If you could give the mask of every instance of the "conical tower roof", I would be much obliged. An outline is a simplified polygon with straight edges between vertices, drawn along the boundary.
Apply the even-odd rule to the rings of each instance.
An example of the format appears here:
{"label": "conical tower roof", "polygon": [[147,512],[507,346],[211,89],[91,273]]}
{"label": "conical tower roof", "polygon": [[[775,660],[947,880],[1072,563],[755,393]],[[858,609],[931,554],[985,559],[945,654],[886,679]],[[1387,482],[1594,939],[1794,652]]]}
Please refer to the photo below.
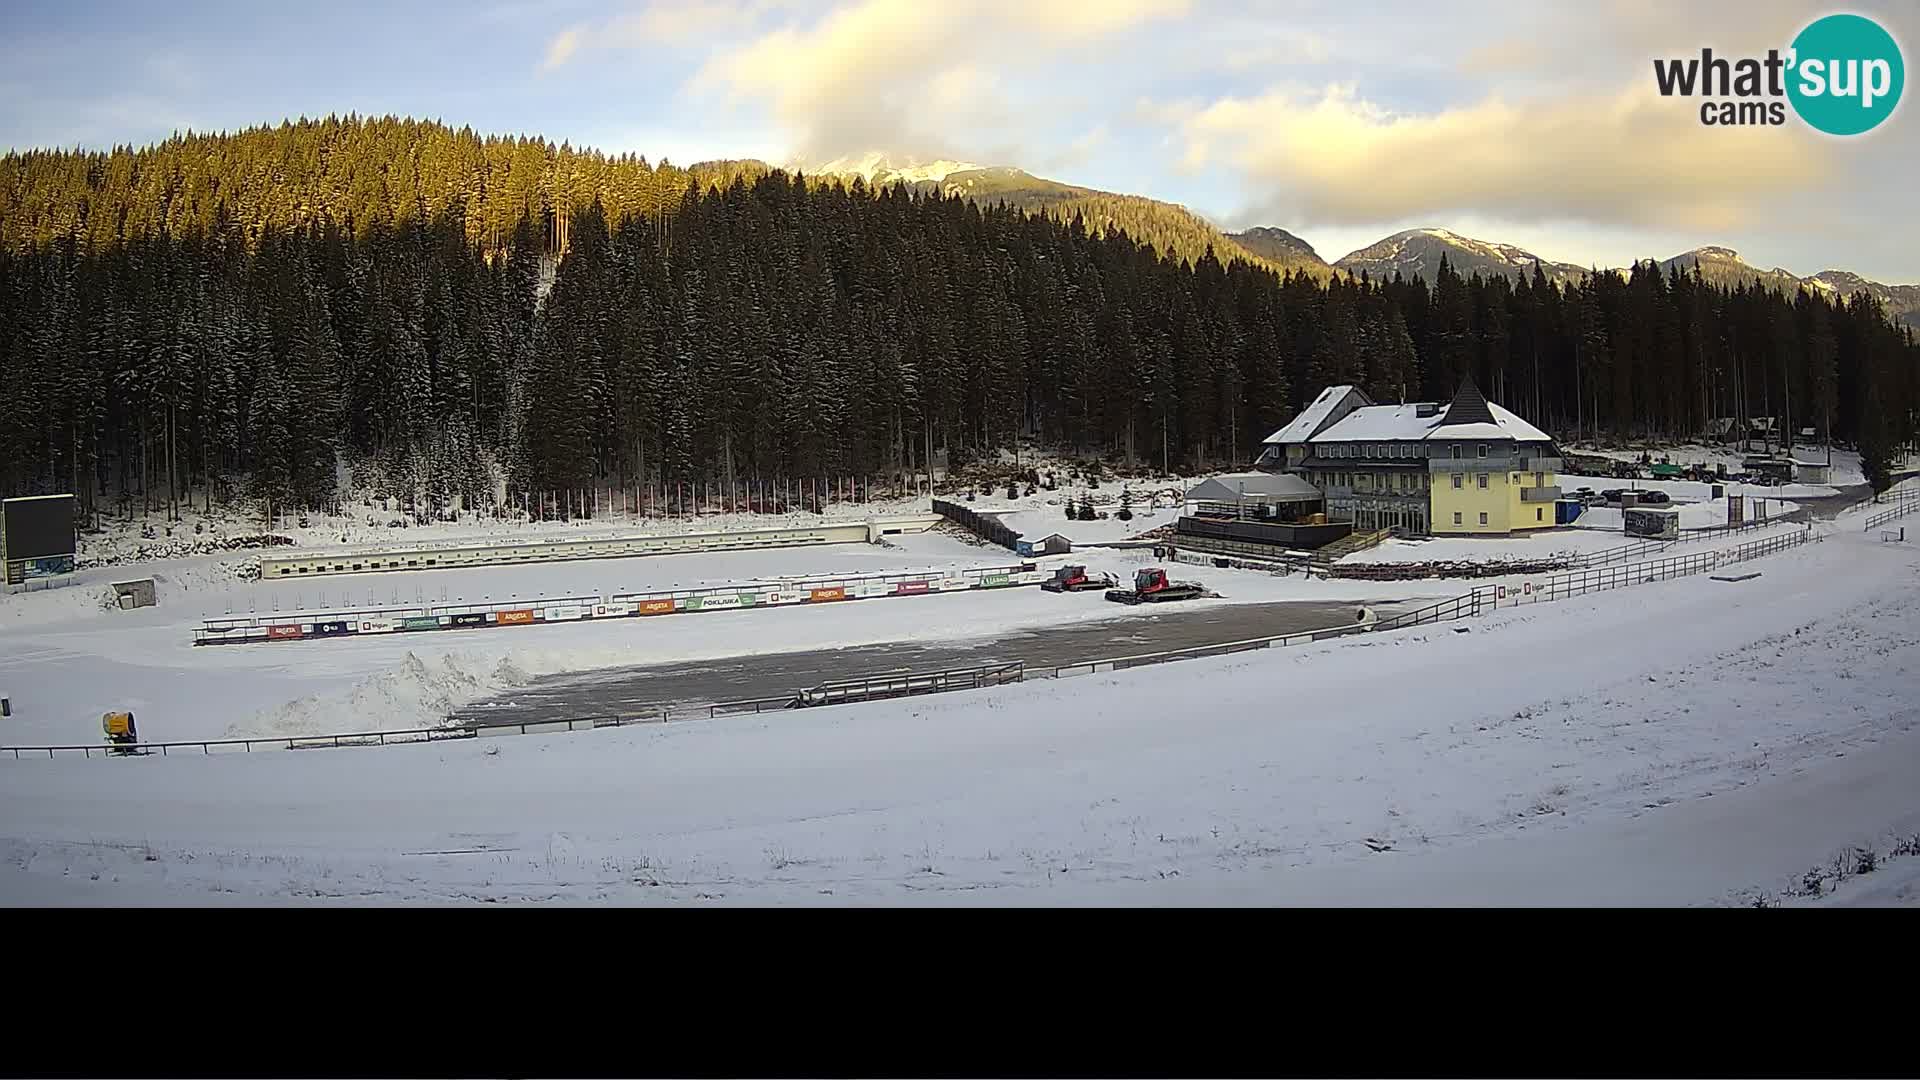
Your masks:
{"label": "conical tower roof", "polygon": [[1463,380],[1445,414],[1441,427],[1477,423],[1495,424],[1496,421],[1484,396],[1468,374]]}

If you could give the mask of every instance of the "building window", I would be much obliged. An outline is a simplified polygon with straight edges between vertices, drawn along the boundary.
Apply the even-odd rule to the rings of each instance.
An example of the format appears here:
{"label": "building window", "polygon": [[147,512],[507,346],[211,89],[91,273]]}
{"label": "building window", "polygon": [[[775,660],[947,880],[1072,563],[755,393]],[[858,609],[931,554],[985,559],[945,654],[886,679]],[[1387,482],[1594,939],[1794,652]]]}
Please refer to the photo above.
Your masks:
{"label": "building window", "polygon": [[1463,475],[1455,472],[1452,476],[1452,488],[1459,489],[1463,487]]}
{"label": "building window", "polygon": [[1461,447],[1456,444],[1449,447],[1449,456],[1453,459],[1459,459],[1461,456]]}
{"label": "building window", "polygon": [[1478,476],[1478,487],[1486,490],[1489,486],[1489,478],[1487,473],[1480,473]]}
{"label": "building window", "polygon": [[1477,456],[1480,458],[1486,458],[1488,455],[1488,448],[1486,444],[1479,444]]}
{"label": "building window", "polygon": [[1453,524],[1458,525],[1462,524],[1462,513],[1456,511],[1453,515]]}
{"label": "building window", "polygon": [[1479,523],[1484,526],[1488,524],[1488,512],[1481,512],[1479,515]]}
{"label": "building window", "polygon": [[1543,521],[1543,508],[1536,507],[1536,521]]}

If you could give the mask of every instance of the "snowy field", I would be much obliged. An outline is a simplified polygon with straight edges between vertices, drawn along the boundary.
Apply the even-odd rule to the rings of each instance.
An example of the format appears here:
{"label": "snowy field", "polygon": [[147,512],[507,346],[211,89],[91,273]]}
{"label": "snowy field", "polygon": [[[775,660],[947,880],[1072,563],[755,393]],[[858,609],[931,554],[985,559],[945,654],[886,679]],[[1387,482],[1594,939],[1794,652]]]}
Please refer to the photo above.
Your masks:
{"label": "snowy field", "polygon": [[[887,537],[887,545],[856,544],[350,576],[285,582],[238,582],[208,557],[142,566],[158,583],[157,607],[124,612],[103,603],[106,582],[130,576],[123,567],[82,571],[73,585],[0,597],[0,691],[14,700],[0,742],[9,745],[97,743],[102,712],[131,709],[146,741],[408,729],[437,724],[452,709],[546,675],[611,667],[840,646],[990,638],[1002,631],[1100,619],[1153,616],[1084,594],[1064,597],[1027,588],[750,611],[728,611],[605,622],[244,645],[191,646],[192,629],[207,615],[335,605],[629,591],[700,586],[802,574],[844,574],[1009,565],[1022,561],[1003,548],[968,544],[940,532]],[[1180,566],[1176,576],[1208,582],[1223,598],[1180,604],[1182,611],[1217,604],[1299,599],[1340,601],[1452,595],[1464,590],[1450,582],[1380,584],[1281,578],[1247,571]],[[1071,558],[1124,579],[1151,560],[1120,552],[1093,552]],[[1058,556],[1038,563],[1047,568],[1070,560]]]}
{"label": "snowy field", "polygon": [[[1736,585],[1695,577],[1497,614],[1481,620],[1304,647],[923,699],[644,728],[390,748],[170,759],[0,761],[0,897],[23,903],[199,903],[214,899],[851,904],[1217,903],[1716,904],[1786,887],[1838,848],[1920,825],[1920,549],[1838,531],[1820,543],[1745,565],[1763,577]],[[327,648],[206,650],[241,664],[327,665]],[[832,634],[867,616],[930,622],[918,601],[836,607]],[[796,632],[763,616],[816,614],[798,609],[731,622],[777,640]],[[636,625],[644,636],[730,623],[718,616]],[[23,675],[15,638],[5,643],[9,682]],[[206,667],[177,673],[208,699]]]}

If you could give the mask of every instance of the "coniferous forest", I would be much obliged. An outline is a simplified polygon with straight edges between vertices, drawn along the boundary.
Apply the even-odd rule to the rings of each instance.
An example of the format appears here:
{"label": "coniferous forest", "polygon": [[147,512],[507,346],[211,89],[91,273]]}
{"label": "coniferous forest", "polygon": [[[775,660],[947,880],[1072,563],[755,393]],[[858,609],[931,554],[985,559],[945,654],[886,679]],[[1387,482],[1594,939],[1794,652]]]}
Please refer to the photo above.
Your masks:
{"label": "coniferous forest", "polygon": [[1914,442],[1920,406],[1920,346],[1864,293],[1850,299],[1716,286],[1645,264],[1562,287],[1544,279],[1462,278],[1443,265],[1433,283],[1282,275],[1248,262],[1168,256],[1134,240],[1122,220],[1060,220],[927,192],[816,181],[737,162],[680,169],[411,121],[328,118],[103,153],[29,151],[0,158],[0,488],[7,495],[73,490],[96,509],[117,495],[203,500],[233,489],[289,505],[329,503],[342,462],[367,464],[437,501],[490,498],[489,461],[505,463],[510,492],[917,473],[933,450],[962,456],[1024,438],[1178,467],[1250,461],[1259,441],[1328,383],[1356,383],[1378,401],[1449,398],[1462,375],[1557,435],[1698,435],[1715,416],[1778,416],[1786,429],[1814,426],[1883,463],[1891,447]]}

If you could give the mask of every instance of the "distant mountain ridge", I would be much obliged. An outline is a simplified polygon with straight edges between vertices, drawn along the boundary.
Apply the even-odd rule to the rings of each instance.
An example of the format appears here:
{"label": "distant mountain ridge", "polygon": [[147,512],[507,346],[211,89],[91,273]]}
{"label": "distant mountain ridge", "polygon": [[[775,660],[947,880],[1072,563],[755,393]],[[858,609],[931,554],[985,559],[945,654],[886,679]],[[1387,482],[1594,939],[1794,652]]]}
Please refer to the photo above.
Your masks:
{"label": "distant mountain ridge", "polygon": [[1442,255],[1461,276],[1502,274],[1531,276],[1536,263],[1549,279],[1565,282],[1579,279],[1589,271],[1584,267],[1547,260],[1519,247],[1465,237],[1440,228],[1419,228],[1396,233],[1334,261],[1333,268],[1357,275],[1363,272],[1376,279],[1391,277],[1396,271],[1405,277],[1432,278],[1437,272]]}
{"label": "distant mountain ridge", "polygon": [[1280,271],[1301,271],[1323,280],[1333,272],[1306,244],[1282,230],[1248,230],[1283,235],[1290,243],[1272,243],[1257,237],[1249,247],[1240,234],[1228,234],[1186,207],[1145,197],[1071,185],[1039,177],[1020,169],[946,160],[923,162],[914,158],[897,158],[875,151],[813,165],[795,163],[807,175],[857,177],[879,187],[899,182],[917,190],[932,190],[989,204],[1002,202],[1031,213],[1044,213],[1063,220],[1079,213],[1090,229],[1121,228],[1132,238],[1178,258],[1196,260],[1211,246],[1221,263],[1238,259]]}
{"label": "distant mountain ridge", "polygon": [[[1121,227],[1135,238],[1181,258],[1194,259],[1211,246],[1222,263],[1237,257],[1281,271],[1301,271],[1323,280],[1336,271],[1386,280],[1395,274],[1432,281],[1442,257],[1462,276],[1532,276],[1536,264],[1548,279],[1564,285],[1585,278],[1591,267],[1550,260],[1515,245],[1472,238],[1438,227],[1402,230],[1328,263],[1303,239],[1283,228],[1264,225],[1226,233],[1183,206],[1139,196],[1102,191],[1041,178],[1017,168],[984,166],[964,160],[897,158],[875,151],[800,168],[812,175],[859,177],[875,187],[897,183],[989,203],[1002,201],[1022,209],[1065,218],[1079,212],[1091,228]],[[1697,265],[1704,280],[1727,287],[1750,281],[1788,293],[1803,288],[1843,298],[1863,289],[1878,298],[1895,319],[1920,327],[1920,284],[1886,285],[1843,270],[1829,270],[1804,278],[1778,267],[1768,270],[1747,264],[1732,248],[1710,244],[1657,262],[1663,271]]]}
{"label": "distant mountain ridge", "polygon": [[[1547,278],[1564,284],[1582,279],[1590,268],[1548,260],[1513,245],[1468,238],[1444,229],[1426,228],[1401,231],[1338,259],[1332,265],[1338,271],[1389,279],[1394,273],[1431,280],[1443,255],[1461,276],[1500,274],[1531,277],[1536,262]],[[1756,281],[1763,287],[1789,293],[1803,289],[1843,299],[1863,290],[1879,299],[1893,318],[1920,328],[1920,284],[1887,285],[1844,270],[1828,270],[1803,278],[1779,267],[1765,270],[1743,261],[1734,249],[1719,245],[1706,245],[1657,262],[1663,272],[1678,268],[1685,274],[1697,265],[1702,278],[1712,284],[1729,287]]]}
{"label": "distant mountain ridge", "polygon": [[1259,226],[1227,235],[1255,254],[1274,261],[1299,263],[1324,267],[1328,266],[1309,243],[1284,229],[1270,226]]}

